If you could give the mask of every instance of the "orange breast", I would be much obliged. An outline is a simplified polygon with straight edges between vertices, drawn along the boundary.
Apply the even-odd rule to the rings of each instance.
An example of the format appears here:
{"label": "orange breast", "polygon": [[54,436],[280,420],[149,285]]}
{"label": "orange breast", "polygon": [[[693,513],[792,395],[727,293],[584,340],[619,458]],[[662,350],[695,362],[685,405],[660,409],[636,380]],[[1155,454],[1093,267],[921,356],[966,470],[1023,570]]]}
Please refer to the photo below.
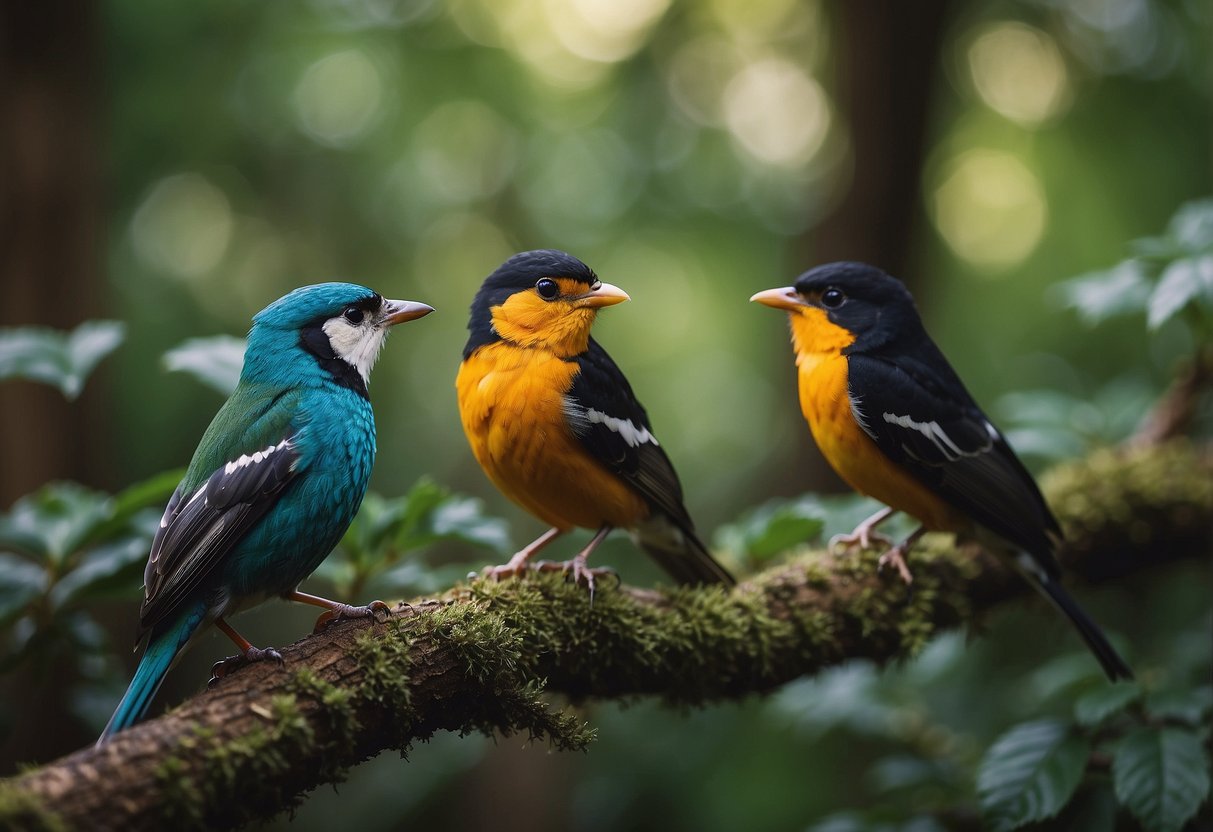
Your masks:
{"label": "orange breast", "polygon": [[492,482],[509,498],[543,521],[563,530],[578,527],[595,529],[607,525],[629,529],[649,515],[645,501],[625,483],[588,454],[569,430],[562,408],[564,394],[571,388],[578,366],[547,351],[499,342],[481,347],[461,365],[456,383],[461,420],[475,457]]}
{"label": "orange breast", "polygon": [[847,385],[847,358],[836,353],[831,355],[803,356],[799,362],[799,396],[802,410],[815,440],[823,455],[844,481],[857,491],[914,517],[931,530],[958,531],[969,525],[964,517],[909,474],[889,460],[876,444],[860,427],[852,414]]}

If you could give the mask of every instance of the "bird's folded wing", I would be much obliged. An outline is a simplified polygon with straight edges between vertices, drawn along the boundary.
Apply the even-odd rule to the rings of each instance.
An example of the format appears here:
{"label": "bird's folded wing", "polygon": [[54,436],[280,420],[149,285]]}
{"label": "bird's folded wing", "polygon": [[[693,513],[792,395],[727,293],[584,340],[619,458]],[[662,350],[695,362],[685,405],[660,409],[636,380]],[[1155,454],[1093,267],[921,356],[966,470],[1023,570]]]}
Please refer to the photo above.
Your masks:
{"label": "bird's folded wing", "polygon": [[278,500],[287,486],[297,475],[300,455],[294,443],[296,435],[292,427],[280,419],[271,418],[260,422],[258,429],[243,437],[245,448],[217,467],[200,485],[188,490],[184,481],[171,498],[153,542],[145,572],[145,596],[141,607],[138,640],[165,615],[169,613],[200,584]]}
{"label": "bird's folded wing", "polygon": [[860,425],[885,454],[931,488],[939,496],[997,534],[1037,555],[1047,572],[1056,572],[1049,535],[1059,530],[1034,481],[1004,439],[952,373],[939,374],[911,356],[889,360],[858,354],[849,356],[848,383],[852,411]]}
{"label": "bird's folded wing", "polygon": [[587,351],[577,357],[579,372],[565,397],[564,410],[572,432],[591,456],[631,485],[647,502],[667,515],[680,526],[688,530],[693,526],[684,506],[681,486],[670,461],[654,436],[645,410],[635,397],[625,377],[604,349],[591,338]]}

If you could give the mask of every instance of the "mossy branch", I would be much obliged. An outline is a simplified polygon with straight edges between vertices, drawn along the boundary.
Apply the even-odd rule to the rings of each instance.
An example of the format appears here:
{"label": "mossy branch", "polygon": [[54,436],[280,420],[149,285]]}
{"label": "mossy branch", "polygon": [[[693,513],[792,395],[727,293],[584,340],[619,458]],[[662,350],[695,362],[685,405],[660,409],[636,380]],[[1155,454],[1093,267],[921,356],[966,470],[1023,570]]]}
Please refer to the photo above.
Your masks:
{"label": "mossy branch", "polygon": [[[591,608],[583,591],[551,577],[456,587],[439,599],[396,608],[387,621],[341,623],[284,649],[285,668],[265,663],[241,669],[166,715],[119,734],[101,750],[89,748],[0,784],[0,828],[152,829],[232,826],[290,809],[315,785],[339,781],[346,769],[389,748],[404,751],[437,731],[525,733],[562,749],[584,749],[593,734],[578,718],[550,707],[544,690],[582,699],[653,695],[673,704],[696,704],[760,693],[855,656],[887,661],[912,655],[939,631],[974,621],[997,603],[1028,590],[1019,578],[984,553],[959,550],[942,538],[914,553],[915,593],[908,595],[896,577],[875,574],[873,557],[835,557],[813,551],[754,576],[730,593],[714,589],[600,591]],[[1207,557],[1213,547],[1213,461],[1203,449],[1177,442],[1163,447],[1104,453],[1054,470],[1043,482],[1071,542],[1063,556],[1072,571],[1092,581],[1109,580],[1177,558]]]}

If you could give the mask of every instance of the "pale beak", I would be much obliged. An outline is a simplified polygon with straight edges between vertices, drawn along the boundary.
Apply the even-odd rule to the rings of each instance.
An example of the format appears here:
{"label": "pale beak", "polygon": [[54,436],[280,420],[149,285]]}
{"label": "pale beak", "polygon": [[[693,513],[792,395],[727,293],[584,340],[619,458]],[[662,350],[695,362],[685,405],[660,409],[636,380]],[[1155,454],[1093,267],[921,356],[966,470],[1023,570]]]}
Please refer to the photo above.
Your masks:
{"label": "pale beak", "polygon": [[794,287],[783,287],[763,291],[755,294],[750,298],[750,302],[756,302],[770,307],[792,311],[799,310],[808,305]]}
{"label": "pale beak", "polygon": [[383,325],[392,326],[414,320],[425,316],[436,310],[432,307],[423,303],[410,301],[385,299],[381,311]]}
{"label": "pale beak", "polygon": [[620,303],[630,299],[627,293],[612,284],[602,283],[596,289],[592,290],[573,299],[577,306],[593,308],[600,308]]}

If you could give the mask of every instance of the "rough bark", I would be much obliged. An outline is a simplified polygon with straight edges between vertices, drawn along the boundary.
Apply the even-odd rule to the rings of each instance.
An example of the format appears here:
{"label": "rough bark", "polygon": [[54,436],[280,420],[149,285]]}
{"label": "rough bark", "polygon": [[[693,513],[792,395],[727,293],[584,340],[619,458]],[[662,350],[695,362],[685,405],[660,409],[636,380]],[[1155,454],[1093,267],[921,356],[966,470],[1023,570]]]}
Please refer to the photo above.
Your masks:
{"label": "rough bark", "polygon": [[[769,691],[784,682],[858,656],[885,662],[910,656],[938,631],[979,621],[985,610],[1028,589],[1017,576],[984,553],[956,548],[948,539],[930,540],[914,557],[915,592],[909,595],[895,576],[876,574],[872,558],[809,552],[750,578],[731,593],[711,589],[601,591],[591,607],[584,592],[552,578],[458,586],[439,599],[397,607],[384,622],[343,622],[283,649],[285,667],[265,663],[242,668],[168,714],[117,735],[104,749],[88,748],[0,785],[0,826],[28,828],[155,829],[167,826],[223,828],[271,815],[293,806],[307,789],[339,779],[345,769],[386,749],[405,749],[439,730],[528,732],[561,748],[583,748],[593,733],[576,718],[552,708],[542,689],[578,698],[657,696],[672,704],[693,705]],[[1044,484],[1071,540],[1062,556],[1074,573],[1104,582],[1177,558],[1207,557],[1213,546],[1213,460],[1206,451],[1179,442],[1160,448],[1104,453],[1053,471]]]}

